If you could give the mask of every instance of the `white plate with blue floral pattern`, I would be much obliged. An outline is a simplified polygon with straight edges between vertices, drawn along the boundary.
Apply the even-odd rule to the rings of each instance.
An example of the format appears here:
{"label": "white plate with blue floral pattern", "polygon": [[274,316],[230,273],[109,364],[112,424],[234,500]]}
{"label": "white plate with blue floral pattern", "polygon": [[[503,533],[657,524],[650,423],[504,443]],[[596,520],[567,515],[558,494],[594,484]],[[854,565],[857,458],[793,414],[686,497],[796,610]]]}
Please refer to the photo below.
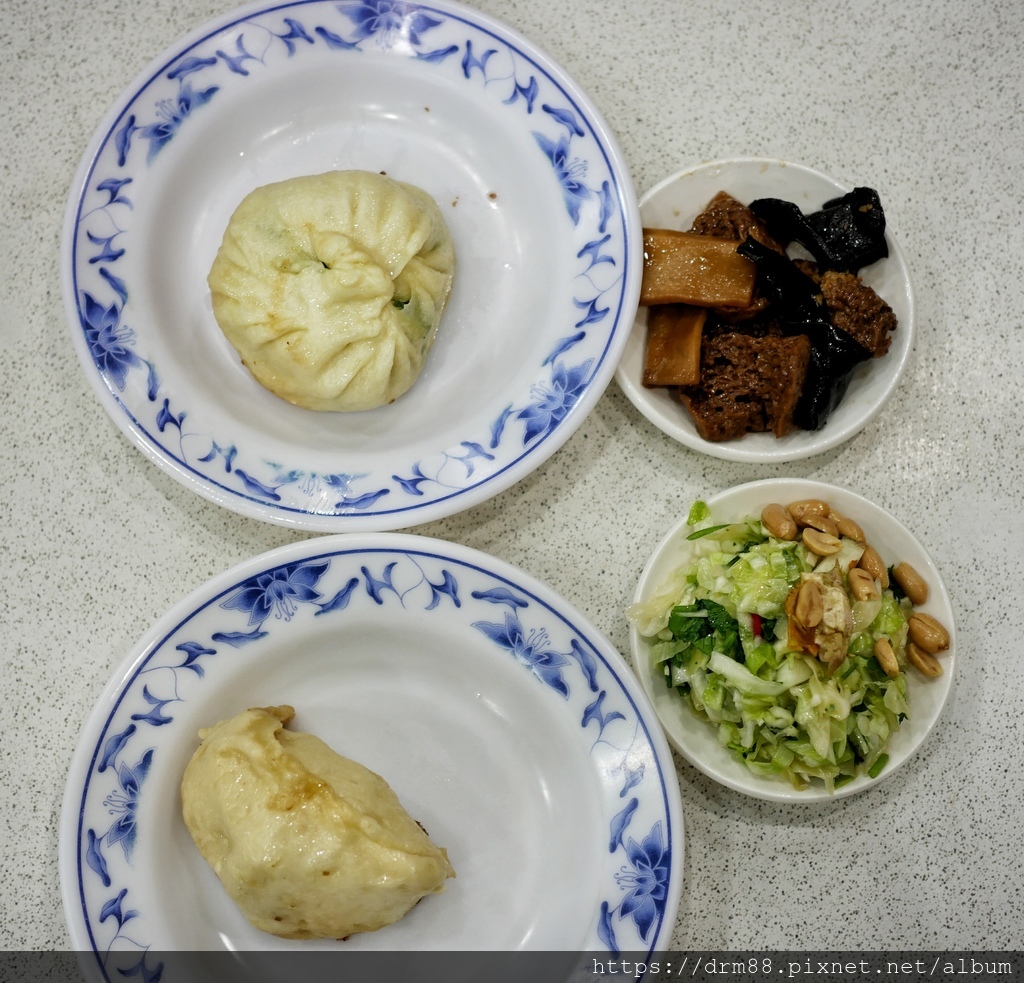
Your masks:
{"label": "white plate with blue floral pattern", "polygon": [[[376,0],[300,0],[256,5],[226,15],[172,46],[131,84],[100,124],[75,177],[65,218],[62,269],[69,328],[86,373],[109,415],[146,456],[192,490],[244,515],[314,531],[380,531],[428,522],[478,504],[515,483],[555,452],[582,421],[609,383],[637,311],[642,251],[638,205],[621,150],[589,98],[542,51],[499,21],[447,0],[423,5]],[[437,341],[414,388],[390,406],[362,413],[314,413],[283,402],[255,382],[222,335],[213,316],[206,277],[234,206],[254,187],[293,176],[347,168],[378,170],[426,189],[442,206],[457,248],[457,277]]]}
{"label": "white plate with blue floral pattern", "polygon": [[[192,951],[547,950],[650,952],[668,946],[680,897],[684,840],[680,796],[673,758],[651,704],[621,656],[583,616],[541,583],[503,562],[458,544],[388,531],[320,537],[277,549],[219,575],[160,619],[137,645],[101,696],[83,731],[72,764],[61,817],[60,864],[63,894],[73,945],[84,952],[90,978],[110,980],[157,970],[160,952]],[[338,944],[282,941],[251,928],[194,847],[181,817],[179,784],[200,729],[253,705],[294,705],[295,725],[382,775],[451,859],[458,877],[394,925]]]}

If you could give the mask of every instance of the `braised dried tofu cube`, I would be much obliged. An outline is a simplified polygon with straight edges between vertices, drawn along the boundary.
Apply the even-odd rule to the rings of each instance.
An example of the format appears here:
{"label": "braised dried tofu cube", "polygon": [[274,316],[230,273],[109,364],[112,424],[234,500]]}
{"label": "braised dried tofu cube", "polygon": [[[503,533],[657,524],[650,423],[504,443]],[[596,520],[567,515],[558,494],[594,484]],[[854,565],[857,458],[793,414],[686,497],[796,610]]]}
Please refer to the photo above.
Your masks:
{"label": "braised dried tofu cube", "polygon": [[681,303],[704,307],[746,307],[751,303],[755,287],[756,265],[736,252],[737,242],[730,239],[665,229],[644,229],[644,261],[640,303],[648,306],[660,304]]}
{"label": "braised dried tofu cube", "polygon": [[803,389],[811,357],[811,343],[806,335],[753,337],[742,333],[728,332],[709,337],[701,351],[701,380],[698,386],[679,389],[679,397],[691,414],[698,434],[705,440],[714,442],[737,439],[746,433],[771,431],[779,438],[795,429],[794,414]]}
{"label": "braised dried tofu cube", "polygon": [[648,313],[646,343],[642,383],[647,387],[681,386],[696,385],[700,379],[700,345],[708,309],[684,304],[669,304],[650,307]]}

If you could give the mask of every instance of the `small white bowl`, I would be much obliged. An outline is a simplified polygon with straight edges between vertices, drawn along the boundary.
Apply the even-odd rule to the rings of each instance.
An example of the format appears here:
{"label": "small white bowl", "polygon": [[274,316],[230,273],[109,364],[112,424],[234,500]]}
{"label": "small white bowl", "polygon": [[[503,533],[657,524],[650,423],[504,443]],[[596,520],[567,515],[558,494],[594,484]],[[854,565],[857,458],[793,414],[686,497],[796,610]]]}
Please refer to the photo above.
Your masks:
{"label": "small white bowl", "polygon": [[[760,463],[775,463],[803,459],[833,448],[854,436],[876,417],[899,383],[912,348],[915,326],[913,294],[906,261],[894,237],[886,231],[889,256],[860,271],[862,278],[891,306],[899,322],[888,354],[857,366],[843,400],[819,431],[799,431],[778,439],[772,433],[749,434],[735,441],[709,442],[700,437],[686,409],[663,388],[648,389],[641,384],[647,321],[647,307],[640,307],[614,378],[634,406],[652,423],[685,446],[722,459]],[[645,193],[639,201],[643,226],[686,230],[714,195],[723,189],[745,204],[762,197],[777,197],[794,202],[806,213],[818,209],[828,200],[853,189],[805,166],[775,159],[737,158],[699,165],[671,175]],[[879,193],[885,207],[884,188]]]}
{"label": "small white bowl", "polygon": [[[664,677],[652,664],[649,644],[633,626],[629,634],[634,667],[672,745],[691,764],[722,785],[760,799],[796,803],[831,800],[859,793],[891,777],[913,756],[935,726],[951,694],[957,654],[953,613],[949,597],[936,565],[920,542],[901,524],[881,508],[853,492],[829,484],[810,480],[781,478],[741,484],[707,498],[715,522],[727,522],[760,513],[763,506],[774,501],[783,504],[807,498],[821,498],[860,524],[868,540],[877,547],[887,565],[908,561],[930,585],[927,603],[920,608],[937,618],[950,632],[949,650],[937,656],[944,670],[941,676],[929,680],[912,668],[907,673],[909,716],[889,742],[889,761],[877,778],[861,776],[829,794],[823,785],[816,784],[803,791],[796,790],[785,780],[756,775],[718,743],[715,727],[692,713],[679,695],[665,685]],[[658,544],[639,578],[633,601],[645,601],[667,580],[671,572],[687,561],[691,546],[686,537],[692,531],[683,518]]]}

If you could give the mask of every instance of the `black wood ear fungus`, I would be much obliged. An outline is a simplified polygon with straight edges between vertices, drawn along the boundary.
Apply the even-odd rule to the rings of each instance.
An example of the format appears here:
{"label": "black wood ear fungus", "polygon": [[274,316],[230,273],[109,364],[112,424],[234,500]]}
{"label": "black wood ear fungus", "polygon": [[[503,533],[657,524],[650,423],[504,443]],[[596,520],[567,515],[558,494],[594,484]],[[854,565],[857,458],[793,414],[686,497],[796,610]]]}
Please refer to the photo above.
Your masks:
{"label": "black wood ear fungus", "polygon": [[818,430],[846,392],[851,374],[857,365],[871,357],[871,352],[847,333],[834,325],[815,281],[804,273],[787,257],[748,236],[736,251],[757,264],[757,290],[770,301],[772,313],[786,335],[807,335],[811,344],[811,353],[801,395],[794,414],[794,422],[804,430]]}
{"label": "black wood ear fungus", "polygon": [[749,207],[765,224],[773,237],[784,243],[797,242],[809,251],[821,269],[854,272],[889,255],[885,237],[886,217],[877,192],[868,187],[858,187],[847,194],[827,201],[819,211],[805,215],[796,204],[781,199],[767,198],[754,200]]}

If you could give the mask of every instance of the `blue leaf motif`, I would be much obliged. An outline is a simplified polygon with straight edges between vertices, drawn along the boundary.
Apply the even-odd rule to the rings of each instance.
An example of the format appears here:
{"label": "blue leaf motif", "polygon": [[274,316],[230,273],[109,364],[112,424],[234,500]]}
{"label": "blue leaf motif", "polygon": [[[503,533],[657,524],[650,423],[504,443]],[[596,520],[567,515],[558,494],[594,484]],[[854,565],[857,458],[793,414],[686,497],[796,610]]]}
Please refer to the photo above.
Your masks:
{"label": "blue leaf motif", "polygon": [[609,221],[615,210],[615,201],[609,181],[604,180],[598,193],[600,205],[599,229],[602,233],[606,230]]}
{"label": "blue leaf motif", "polygon": [[147,397],[152,403],[156,400],[159,388],[159,379],[154,364],[148,361],[143,362],[147,368]]}
{"label": "blue leaf motif", "polygon": [[359,46],[358,43],[349,42],[336,33],[330,31],[322,26],[319,26],[314,29],[316,34],[323,39],[328,46],[335,49],[346,50],[357,50]]}
{"label": "blue leaf motif", "polygon": [[585,131],[572,111],[568,109],[559,108],[544,104],[542,107],[543,111],[551,116],[569,130],[571,134],[578,136],[585,136]]}
{"label": "blue leaf motif", "polygon": [[288,51],[289,57],[293,55],[296,49],[295,41],[304,41],[310,44],[315,44],[314,39],[309,35],[301,24],[293,18],[285,17],[284,22],[289,29],[288,33],[275,35],[284,43]]}
{"label": "blue leaf motif", "polygon": [[121,194],[122,189],[133,182],[133,178],[124,178],[120,179],[110,178],[102,181],[96,186],[97,190],[101,190],[107,192],[109,197],[105,207],[115,204],[123,204],[130,208],[133,207],[131,201],[126,197]]}
{"label": "blue leaf motif", "polygon": [[133,114],[129,115],[122,127],[115,134],[115,144],[118,154],[118,167],[124,167],[125,166],[130,149],[133,136],[138,129],[136,122],[136,116]]}
{"label": "blue leaf motif", "polygon": [[348,493],[350,489],[352,482],[367,477],[366,473],[355,474],[339,473],[332,473],[328,474],[324,474],[322,478],[326,486],[334,490],[340,490],[344,493]]}
{"label": "blue leaf motif", "polygon": [[599,297],[595,297],[590,302],[578,300],[574,298],[574,305],[578,308],[587,311],[580,320],[576,322],[575,326],[580,327],[603,320],[610,311],[607,307],[602,308],[598,306]]}
{"label": "blue leaf motif", "polygon": [[184,411],[176,416],[170,411],[169,403],[169,399],[165,397],[161,410],[157,413],[156,422],[160,432],[164,432],[167,426],[174,426],[180,433],[184,421],[187,415]]}
{"label": "blue leaf motif", "polygon": [[181,667],[190,667],[201,657],[207,655],[216,655],[216,650],[203,645],[197,642],[184,642],[176,646],[176,650],[185,653],[186,659],[181,663]]}
{"label": "blue leaf motif", "polygon": [[104,267],[99,269],[99,274],[111,287],[118,295],[123,305],[127,300],[127,288],[123,280],[111,273],[107,268]]}
{"label": "blue leaf motif", "polygon": [[[166,716],[163,712],[163,708],[174,700],[165,700],[154,697],[149,690],[148,686],[143,686],[143,697],[153,708],[148,714],[133,713],[129,719],[139,722],[145,722],[153,726],[160,726],[172,722],[173,718]],[[192,668],[201,676],[203,674],[200,667],[196,666]]]}
{"label": "blue leaf motif", "polygon": [[483,600],[496,604],[506,604],[510,606],[514,609],[527,607],[529,603],[506,588],[500,587],[491,589],[484,591],[473,591],[471,595],[474,599]]}
{"label": "blue leaf motif", "polygon": [[383,488],[376,491],[357,496],[348,497],[344,498],[335,504],[336,509],[352,508],[362,510],[372,507],[380,498],[389,494],[389,489]]}
{"label": "blue leaf motif", "polygon": [[581,723],[582,727],[586,728],[592,720],[597,720],[599,727],[599,731],[603,732],[608,723],[616,719],[626,719],[621,712],[613,711],[607,714],[603,713],[602,704],[607,695],[606,690],[601,690],[597,698],[585,708]]}
{"label": "blue leaf motif", "polygon": [[628,791],[642,782],[645,772],[645,766],[642,762],[637,768],[624,767],[624,783],[623,787],[620,791],[619,795],[624,798]]}
{"label": "blue leaf motif", "polygon": [[128,977],[139,976],[144,983],[160,983],[163,976],[164,962],[158,962],[152,967],[148,966],[146,960],[147,953],[144,952],[137,964],[126,968],[119,968],[118,971],[121,976]]}
{"label": "blue leaf motif", "polygon": [[88,260],[90,264],[95,264],[105,262],[116,262],[120,257],[124,255],[124,249],[116,249],[112,246],[113,240],[121,233],[115,233],[106,237],[97,236],[87,231],[87,237],[91,243],[102,248]]}
{"label": "blue leaf motif", "polygon": [[417,52],[416,57],[419,60],[434,64],[442,61],[459,51],[459,47],[453,44],[443,48],[427,52]]}
{"label": "blue leaf motif", "polygon": [[97,836],[94,830],[90,828],[87,832],[86,862],[91,869],[98,874],[104,887],[110,887],[111,881],[106,862],[102,854],[101,847],[102,838]]}
{"label": "blue leaf motif", "polygon": [[273,501],[280,501],[282,496],[273,488],[252,477],[245,471],[241,469],[236,469],[234,473],[241,481],[247,491]]}
{"label": "blue leaf motif", "polygon": [[588,270],[592,269],[595,265],[607,263],[615,266],[615,260],[609,255],[602,253],[602,248],[610,241],[611,237],[608,233],[600,238],[589,242],[581,248],[577,254],[577,258],[582,258],[589,255],[590,260]]}
{"label": "blue leaf motif", "polygon": [[[236,55],[230,55],[220,49],[216,51],[217,56],[226,63],[230,71],[241,76],[248,76],[249,72],[245,65],[248,60],[261,62],[259,58],[249,53],[244,47],[244,35],[240,35],[236,40]],[[291,50],[291,44],[288,49]]]}
{"label": "blue leaf motif", "polygon": [[491,435],[490,448],[495,449],[499,446],[506,422],[512,414],[513,410],[512,406],[507,406],[494,422],[491,427]]}
{"label": "blue leaf motif", "polygon": [[570,654],[577,662],[587,681],[588,687],[592,692],[598,692],[597,675],[597,664],[592,655],[581,646],[577,639],[573,638],[571,642],[571,649]]}
{"label": "blue leaf motif", "polygon": [[407,494],[422,496],[424,493],[420,487],[421,483],[432,480],[424,475],[420,467],[419,462],[417,462],[412,469],[412,476],[408,478],[403,478],[398,475],[392,475],[392,479],[400,484]]}
{"label": "blue leaf motif", "polygon": [[205,463],[209,463],[219,456],[223,458],[225,471],[227,473],[231,473],[233,462],[237,454],[237,448],[233,444],[228,447],[222,447],[215,441],[211,441],[211,450],[205,455],[197,459]]}
{"label": "blue leaf motif", "polygon": [[379,605],[384,604],[383,595],[384,591],[390,591],[399,597],[398,592],[392,583],[392,573],[398,561],[393,561],[387,565],[380,579],[373,577],[365,566],[361,567],[361,572],[364,576],[367,594]]}
{"label": "blue leaf motif", "polygon": [[213,66],[217,64],[217,59],[214,57],[190,57],[184,59],[173,69],[167,73],[167,77],[171,79],[178,80],[185,78],[189,75]]}
{"label": "blue leaf motif", "polygon": [[467,477],[471,477],[475,470],[474,458],[481,458],[487,461],[493,461],[495,456],[487,452],[479,443],[468,441],[462,441],[461,444],[466,450],[465,455],[453,455],[453,459],[461,462],[466,469],[466,473]]}
{"label": "blue leaf motif", "polygon": [[549,365],[554,364],[561,355],[568,351],[581,341],[585,339],[586,334],[583,330],[574,335],[564,338],[559,341],[554,349],[545,359],[543,365]]}
{"label": "blue leaf motif", "polygon": [[254,630],[248,633],[240,632],[217,632],[212,635],[212,640],[219,643],[224,643],[236,648],[240,648],[249,643],[257,641],[268,634],[266,631]]}
{"label": "blue leaf motif", "polygon": [[505,106],[515,103],[521,96],[527,104],[527,114],[533,113],[533,105],[538,93],[539,89],[537,81],[535,77],[531,76],[530,81],[527,86],[523,86],[517,82],[514,86],[513,92],[504,102]]}
{"label": "blue leaf motif", "polygon": [[638,799],[633,797],[625,808],[613,817],[610,829],[611,833],[609,847],[609,852],[614,853],[622,842],[623,834],[639,805]]}
{"label": "blue leaf motif", "polygon": [[466,51],[462,60],[462,70],[465,77],[469,79],[474,68],[479,69],[484,78],[487,79],[486,62],[496,53],[496,49],[488,49],[482,55],[478,57],[473,54],[472,42],[467,39],[466,46]]}
{"label": "blue leaf motif", "polygon": [[608,949],[612,955],[616,957],[620,955],[620,950],[617,943],[611,920],[611,912],[607,901],[601,903],[601,911],[597,929],[599,937]]}
{"label": "blue leaf motif", "polygon": [[339,489],[346,493],[350,490],[351,483],[356,480],[368,477],[365,473],[358,474],[336,473],[323,475],[323,479],[327,486],[333,489]]}
{"label": "blue leaf motif", "polygon": [[97,773],[103,773],[111,764],[113,760],[120,752],[137,730],[136,724],[130,724],[120,733],[112,736],[105,742],[102,756],[97,769]]}
{"label": "blue leaf motif", "polygon": [[425,610],[431,610],[437,607],[443,595],[450,597],[456,608],[461,607],[461,601],[458,596],[458,584],[454,577],[448,570],[443,570],[442,584],[435,584],[428,580],[427,582],[431,589],[432,599]]}
{"label": "blue leaf motif", "polygon": [[324,604],[320,605],[320,609],[315,613],[317,616],[337,610],[347,608],[353,592],[359,582],[358,578],[352,577],[348,582],[340,591],[335,594],[333,598]]}
{"label": "blue leaf motif", "polygon": [[126,912],[122,912],[122,903],[127,893],[127,889],[125,888],[120,891],[118,895],[104,904],[100,913],[99,920],[102,924],[108,918],[113,917],[120,928],[138,914],[133,909]]}

